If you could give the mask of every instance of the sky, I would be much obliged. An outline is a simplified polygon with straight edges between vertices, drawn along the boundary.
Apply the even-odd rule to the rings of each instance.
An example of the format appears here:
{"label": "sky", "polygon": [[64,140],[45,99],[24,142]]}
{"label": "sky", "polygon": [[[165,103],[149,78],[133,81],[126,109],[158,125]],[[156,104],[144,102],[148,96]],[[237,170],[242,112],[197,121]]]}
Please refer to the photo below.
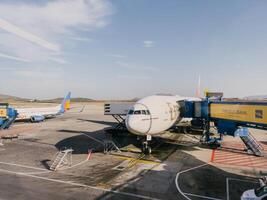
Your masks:
{"label": "sky", "polygon": [[201,90],[224,92],[225,97],[242,97],[252,95],[267,94],[267,1],[237,0],[227,0],[223,1],[205,0],[199,1],[191,0],[52,0],[0,0],[0,93],[29,98],[37,98],[44,99],[62,96],[69,90],[76,97],[86,97],[94,99],[127,99],[162,93],[186,96],[196,96],[198,77],[201,76]]}

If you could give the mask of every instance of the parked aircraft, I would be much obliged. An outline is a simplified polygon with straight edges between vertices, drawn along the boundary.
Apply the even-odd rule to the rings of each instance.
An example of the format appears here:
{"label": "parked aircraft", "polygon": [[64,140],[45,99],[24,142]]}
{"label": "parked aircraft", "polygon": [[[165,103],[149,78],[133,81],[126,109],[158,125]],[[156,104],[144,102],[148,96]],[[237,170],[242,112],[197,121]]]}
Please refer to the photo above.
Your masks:
{"label": "parked aircraft", "polygon": [[152,95],[154,96],[149,96],[142,99],[136,102],[129,110],[126,116],[126,121],[125,119],[127,129],[132,133],[141,136],[146,136],[146,140],[143,143],[143,153],[151,153],[151,149],[148,144],[148,142],[152,137],[161,133],[169,129],[182,119],[180,116],[180,106],[179,102],[186,100],[192,100],[196,101],[201,100],[200,98],[188,97],[184,97],[176,95],[172,96],[173,95]]}
{"label": "parked aircraft", "polygon": [[62,101],[62,103],[56,106],[52,107],[47,107],[29,108],[16,108],[18,115],[16,120],[29,120],[32,122],[38,122],[42,121],[47,118],[55,117],[56,116],[64,113],[65,111],[70,109],[70,103],[71,93],[69,92]]}

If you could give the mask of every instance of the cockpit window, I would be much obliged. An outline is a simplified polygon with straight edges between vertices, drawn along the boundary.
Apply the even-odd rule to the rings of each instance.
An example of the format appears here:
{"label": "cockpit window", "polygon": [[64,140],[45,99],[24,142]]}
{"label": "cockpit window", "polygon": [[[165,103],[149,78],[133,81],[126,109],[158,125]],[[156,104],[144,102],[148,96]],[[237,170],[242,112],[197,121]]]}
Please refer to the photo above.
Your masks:
{"label": "cockpit window", "polygon": [[150,114],[149,110],[129,110],[128,113],[130,115],[150,115]]}
{"label": "cockpit window", "polygon": [[129,110],[128,114],[131,115],[135,112],[133,110]]}
{"label": "cockpit window", "polygon": [[136,115],[139,114],[137,115],[141,114],[141,110],[138,110],[134,111],[134,114]]}

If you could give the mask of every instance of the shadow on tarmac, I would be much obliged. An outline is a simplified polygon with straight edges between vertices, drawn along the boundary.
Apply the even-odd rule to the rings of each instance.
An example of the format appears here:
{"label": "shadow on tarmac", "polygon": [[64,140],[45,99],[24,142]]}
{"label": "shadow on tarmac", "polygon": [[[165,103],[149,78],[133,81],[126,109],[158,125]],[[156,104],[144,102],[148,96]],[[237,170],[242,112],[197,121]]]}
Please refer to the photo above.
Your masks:
{"label": "shadow on tarmac", "polygon": [[[142,195],[162,199],[185,199],[177,190],[175,182],[175,177],[177,173],[206,163],[199,160],[191,155],[180,150],[195,151],[197,146],[188,146],[179,144],[165,143],[161,139],[157,139],[157,141],[151,144],[153,150],[151,155],[164,163],[162,169],[158,170],[153,169],[141,171],[138,175],[122,184],[111,189],[136,195]],[[258,187],[258,181],[247,176],[243,176],[227,172],[212,165],[208,165],[197,169],[183,173],[179,177],[179,186],[183,192],[193,195],[198,195],[221,199],[226,199],[226,180],[229,179],[229,185],[230,199],[239,199],[243,192],[246,190]],[[59,142],[55,146],[59,149],[63,149],[67,147],[74,149],[74,154],[87,154],[89,149],[94,149],[94,151],[103,151],[103,145],[96,140],[103,141],[110,138],[110,135],[103,130],[92,132],[85,132],[81,135],[77,135],[65,139]],[[112,140],[119,144],[118,146],[122,148],[129,145],[140,147],[140,141],[137,141],[136,137],[126,137],[113,135]],[[101,183],[107,185],[112,185],[113,181],[117,176],[121,175],[125,172],[113,172],[114,169],[110,169],[108,173],[101,173]],[[107,192],[97,198],[98,199],[137,199],[141,196],[128,196],[118,193]],[[65,130],[63,129],[58,132],[76,133],[74,134],[81,133],[80,131],[72,130]],[[83,182],[90,184],[86,178],[85,176]],[[192,199],[198,199],[192,196],[188,196]],[[110,176],[110,174],[115,174],[115,176]]]}
{"label": "shadow on tarmac", "polygon": [[93,123],[95,123],[103,125],[111,126],[112,127],[118,124],[117,123],[117,122],[102,121],[96,120],[82,119],[80,118],[76,120],[81,121]]}
{"label": "shadow on tarmac", "polygon": [[[177,173],[189,169],[205,164],[205,163],[186,153],[179,151],[179,153],[175,152],[165,164],[161,170],[156,170],[153,168],[150,170],[144,170],[134,177],[127,181],[128,182],[112,188],[112,190],[129,193],[136,195],[141,195],[153,198],[173,200],[171,199],[185,199],[178,191],[176,187],[175,179]],[[207,165],[202,167],[185,172],[179,175],[178,185],[183,193],[189,193],[188,197],[191,199],[200,199],[193,196],[194,195],[198,195],[221,199],[226,199],[226,181],[228,177],[230,199],[240,199],[240,197],[245,190],[256,188],[259,186],[256,179],[227,172],[211,165]],[[107,199],[126,199],[125,195],[117,193],[107,192],[97,198],[98,200]],[[171,163],[176,161],[181,163],[177,169]],[[142,199],[137,196],[133,197],[127,195],[127,199]],[[112,183],[112,180],[108,181]]]}

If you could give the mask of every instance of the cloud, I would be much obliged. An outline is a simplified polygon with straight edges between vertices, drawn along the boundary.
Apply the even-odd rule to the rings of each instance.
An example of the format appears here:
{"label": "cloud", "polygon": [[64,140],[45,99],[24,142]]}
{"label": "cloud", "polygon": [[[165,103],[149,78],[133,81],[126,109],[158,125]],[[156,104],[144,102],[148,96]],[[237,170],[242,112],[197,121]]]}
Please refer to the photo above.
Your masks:
{"label": "cloud", "polygon": [[63,69],[58,67],[50,69],[52,68],[37,67],[33,69],[34,68],[28,67],[26,67],[22,68],[18,68],[15,70],[11,72],[16,76],[23,80],[27,79],[30,81],[44,81],[42,80],[47,81],[60,79],[63,73]]}
{"label": "cloud", "polygon": [[51,57],[50,57],[47,59],[55,62],[56,62],[60,64],[68,64],[70,63],[66,60],[61,58]]}
{"label": "cloud", "polygon": [[20,61],[25,62],[32,62],[30,60],[18,57],[9,55],[8,54],[0,53],[0,57],[12,60]]}
{"label": "cloud", "polygon": [[45,48],[49,50],[55,51],[59,51],[60,49],[58,45],[56,44],[51,43],[35,35],[24,30],[17,26],[12,24],[7,21],[0,18],[0,28],[2,28],[4,30],[30,42],[35,43],[35,44]]}
{"label": "cloud", "polygon": [[149,76],[140,76],[128,75],[124,74],[120,74],[116,76],[120,79],[132,79],[143,80],[147,80],[153,78]]}
{"label": "cloud", "polygon": [[154,41],[149,40],[145,40],[144,42],[143,40],[143,45],[145,48],[149,48],[154,47],[155,43]]}
{"label": "cloud", "polygon": [[[0,48],[8,54],[16,57],[20,57],[34,61],[44,61],[56,52],[60,52],[62,53],[69,43],[64,41],[69,38],[72,38],[73,42],[85,41],[90,42],[91,38],[84,38],[79,35],[86,30],[90,31],[98,28],[105,27],[109,22],[107,17],[113,14],[113,9],[111,3],[107,0],[55,0],[51,1],[46,1],[45,3],[29,2],[21,3],[10,1],[0,2],[0,28],[6,32],[0,32]],[[56,55],[61,59],[63,54]]]}
{"label": "cloud", "polygon": [[126,56],[119,54],[112,54],[109,56],[116,58],[126,58]]}
{"label": "cloud", "polygon": [[94,40],[90,38],[80,37],[70,37],[71,40],[73,40],[81,42],[91,42]]}
{"label": "cloud", "polygon": [[120,65],[118,66],[129,68],[133,68],[129,66],[129,63],[120,61],[116,61],[115,64]]}
{"label": "cloud", "polygon": [[130,64],[126,62],[120,61],[116,61],[115,64],[121,67],[132,70],[139,71],[156,71],[159,69],[155,67],[150,67],[142,66],[139,64],[140,65],[133,64],[135,65],[131,64]]}

